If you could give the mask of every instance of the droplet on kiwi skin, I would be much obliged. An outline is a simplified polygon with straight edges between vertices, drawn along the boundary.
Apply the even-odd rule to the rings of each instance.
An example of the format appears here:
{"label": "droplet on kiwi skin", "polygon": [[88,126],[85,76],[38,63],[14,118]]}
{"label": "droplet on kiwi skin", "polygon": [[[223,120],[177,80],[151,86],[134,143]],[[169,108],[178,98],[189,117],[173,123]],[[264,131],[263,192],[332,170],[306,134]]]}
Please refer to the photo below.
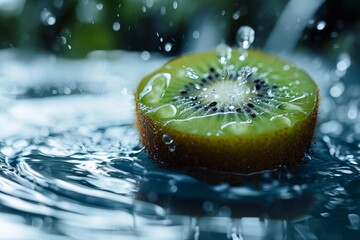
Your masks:
{"label": "droplet on kiwi skin", "polygon": [[162,141],[167,145],[168,145],[172,144],[174,140],[173,140],[172,136],[166,133],[167,134],[163,134],[162,137]]}

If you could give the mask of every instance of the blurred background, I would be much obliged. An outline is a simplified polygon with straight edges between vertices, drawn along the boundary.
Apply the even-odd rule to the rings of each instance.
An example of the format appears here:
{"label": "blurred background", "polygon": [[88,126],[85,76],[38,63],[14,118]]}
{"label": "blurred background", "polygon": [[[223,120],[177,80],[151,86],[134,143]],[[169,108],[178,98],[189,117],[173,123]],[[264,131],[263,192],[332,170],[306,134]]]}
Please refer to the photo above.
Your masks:
{"label": "blurred background", "polygon": [[[81,58],[94,50],[108,50],[119,49],[136,51],[159,52],[166,55],[173,56],[185,52],[198,51],[211,48],[223,41],[231,45],[235,45],[235,37],[237,29],[244,24],[252,26],[256,33],[255,48],[265,48],[271,43],[270,50],[291,50],[295,47],[305,48],[331,56],[335,56],[344,51],[358,56],[360,47],[360,2],[356,0],[349,0],[339,1],[335,0],[293,1],[283,0],[263,1],[257,0],[253,1],[239,0],[226,1],[208,0],[193,1],[189,0],[119,0],[113,1],[91,0],[0,0],[0,48],[15,48],[34,51],[47,52],[70,58]],[[285,49],[291,35],[297,35],[290,48]],[[277,29],[276,35],[282,37],[275,39],[270,35]]]}

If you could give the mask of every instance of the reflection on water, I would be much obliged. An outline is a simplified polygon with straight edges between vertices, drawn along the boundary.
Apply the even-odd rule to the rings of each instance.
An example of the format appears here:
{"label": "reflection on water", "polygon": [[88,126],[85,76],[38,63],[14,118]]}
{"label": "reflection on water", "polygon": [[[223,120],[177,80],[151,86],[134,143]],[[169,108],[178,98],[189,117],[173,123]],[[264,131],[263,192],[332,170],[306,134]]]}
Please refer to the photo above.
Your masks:
{"label": "reflection on water", "polygon": [[[140,146],[137,131],[132,124],[134,119],[132,92],[141,76],[162,64],[166,60],[155,56],[144,59],[143,54],[122,52],[95,52],[84,60],[67,61],[47,56],[38,56],[29,64],[24,55],[11,51],[0,52],[0,74],[2,95],[0,121],[3,127],[0,133],[0,239],[242,239],[348,239],[357,237],[360,226],[360,176],[359,172],[360,146],[359,104],[355,94],[342,94],[359,85],[351,85],[340,77],[330,82],[325,76],[340,74],[348,68],[347,58],[341,58],[334,71],[316,67],[308,69],[319,82],[323,97],[318,132],[312,148],[304,162],[292,168],[285,167],[273,172],[265,172],[246,176],[212,172],[202,169],[162,169],[149,159],[145,150]],[[304,58],[298,57],[295,61],[302,64]]]}

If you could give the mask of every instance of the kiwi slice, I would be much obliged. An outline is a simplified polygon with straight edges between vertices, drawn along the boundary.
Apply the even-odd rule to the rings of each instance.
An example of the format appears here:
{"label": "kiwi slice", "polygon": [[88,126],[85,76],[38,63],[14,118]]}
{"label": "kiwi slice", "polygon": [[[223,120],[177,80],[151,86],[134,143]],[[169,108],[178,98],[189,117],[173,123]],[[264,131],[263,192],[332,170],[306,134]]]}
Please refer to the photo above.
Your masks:
{"label": "kiwi slice", "polygon": [[293,64],[258,50],[248,50],[246,59],[241,58],[243,51],[229,48],[225,54],[220,55],[215,51],[184,56],[171,61],[141,80],[135,94],[137,126],[140,132],[142,143],[154,160],[175,167],[199,166],[219,171],[237,172],[246,173],[277,168],[281,165],[296,163],[303,158],[304,151],[310,147],[316,123],[318,104],[318,87],[307,74]]}

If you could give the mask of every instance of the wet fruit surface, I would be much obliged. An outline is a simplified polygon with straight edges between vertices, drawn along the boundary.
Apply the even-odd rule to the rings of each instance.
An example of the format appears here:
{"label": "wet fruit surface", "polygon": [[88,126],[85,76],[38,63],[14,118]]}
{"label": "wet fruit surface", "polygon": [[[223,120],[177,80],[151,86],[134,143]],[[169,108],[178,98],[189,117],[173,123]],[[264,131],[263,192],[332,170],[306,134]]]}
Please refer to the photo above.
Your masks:
{"label": "wet fruit surface", "polygon": [[[318,93],[317,86],[306,73],[292,64],[259,51],[247,51],[247,58],[240,60],[242,50],[233,50],[225,45],[219,45],[215,51],[185,56],[171,61],[153,73],[145,77],[140,83],[135,96],[137,115],[137,125],[140,131],[142,142],[154,159],[171,166],[198,166],[216,170],[247,173],[276,168],[285,164],[291,165],[297,162],[303,157],[303,153],[310,147],[316,122],[318,102]],[[160,140],[164,134],[171,135],[177,150],[169,152],[167,146]]]}

